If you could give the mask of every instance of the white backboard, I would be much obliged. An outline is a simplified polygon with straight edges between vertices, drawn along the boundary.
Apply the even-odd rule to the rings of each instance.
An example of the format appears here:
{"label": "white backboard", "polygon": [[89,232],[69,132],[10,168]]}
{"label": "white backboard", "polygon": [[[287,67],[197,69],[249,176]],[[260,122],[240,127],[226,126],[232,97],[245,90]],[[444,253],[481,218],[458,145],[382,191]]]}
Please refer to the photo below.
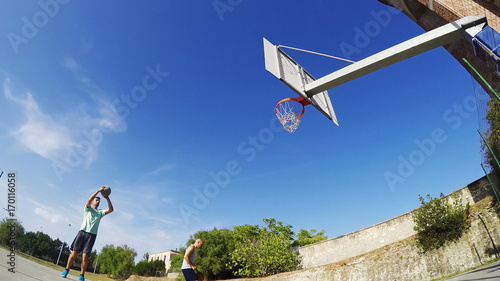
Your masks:
{"label": "white backboard", "polygon": [[276,46],[272,44],[263,37],[264,46],[265,64],[266,69],[301,96],[305,99],[329,119],[338,126],[338,122],[335,114],[327,91],[321,92],[310,97],[305,92],[305,86],[316,79],[306,71],[289,56]]}

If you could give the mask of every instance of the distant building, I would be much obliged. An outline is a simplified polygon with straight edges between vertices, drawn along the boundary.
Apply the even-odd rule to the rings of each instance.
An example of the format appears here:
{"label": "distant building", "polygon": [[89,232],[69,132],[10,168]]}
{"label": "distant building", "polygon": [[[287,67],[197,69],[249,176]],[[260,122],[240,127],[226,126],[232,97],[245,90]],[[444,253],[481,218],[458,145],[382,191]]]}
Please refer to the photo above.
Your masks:
{"label": "distant building", "polygon": [[170,268],[171,261],[172,259],[175,255],[179,255],[179,252],[176,250],[169,250],[165,251],[154,253],[149,254],[148,262],[149,261],[161,260],[165,262],[166,271],[168,271]]}

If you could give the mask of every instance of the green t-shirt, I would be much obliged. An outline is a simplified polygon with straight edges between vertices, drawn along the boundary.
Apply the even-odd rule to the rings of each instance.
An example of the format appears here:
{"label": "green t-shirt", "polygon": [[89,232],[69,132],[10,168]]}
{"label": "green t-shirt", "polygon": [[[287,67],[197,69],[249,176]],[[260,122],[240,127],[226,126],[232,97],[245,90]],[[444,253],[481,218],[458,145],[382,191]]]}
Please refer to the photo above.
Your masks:
{"label": "green t-shirt", "polygon": [[80,230],[93,234],[97,234],[97,232],[101,218],[105,216],[105,210],[101,210],[101,209],[98,210],[91,207],[85,207],[84,212],[84,217]]}

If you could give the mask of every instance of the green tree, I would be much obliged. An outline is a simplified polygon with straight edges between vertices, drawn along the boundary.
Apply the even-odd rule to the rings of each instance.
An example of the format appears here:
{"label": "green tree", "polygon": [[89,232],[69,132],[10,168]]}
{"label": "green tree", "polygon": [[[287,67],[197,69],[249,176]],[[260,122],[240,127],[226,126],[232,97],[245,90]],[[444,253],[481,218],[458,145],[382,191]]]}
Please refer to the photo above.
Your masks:
{"label": "green tree", "polygon": [[94,271],[94,268],[96,271],[98,267],[100,266],[96,265],[96,261],[98,256],[97,251],[94,249],[89,256],[88,264],[87,269],[87,271]]}
{"label": "green tree", "polygon": [[107,245],[103,247],[99,256],[100,271],[105,274],[113,278],[120,278],[125,279],[129,277],[134,271],[134,260],[137,255],[136,251],[130,248],[126,245],[116,247],[113,245]]}
{"label": "green tree", "polygon": [[172,257],[171,261],[170,268],[179,268],[179,270],[182,266],[183,259],[186,249],[187,248],[180,248],[179,250],[179,254]]}
{"label": "green tree", "polygon": [[469,214],[469,203],[464,208],[460,199],[454,198],[455,199],[453,204],[448,203],[444,197],[438,198],[432,198],[428,193],[426,197],[428,202],[419,194],[419,199],[422,205],[413,212],[414,229],[417,233],[417,239],[416,243],[424,252],[432,249],[436,249],[442,246],[446,241],[453,241],[461,237],[464,232],[468,229],[470,223],[467,219]]}
{"label": "green tree", "polygon": [[258,245],[260,237],[261,230],[258,225],[245,225],[241,226],[234,226],[234,230],[235,248],[231,254],[231,260],[228,266],[233,272],[234,276],[250,277],[255,276],[259,276],[262,274],[255,274],[255,268],[258,268],[258,262],[255,258],[258,254],[259,249]]}
{"label": "green tree", "polygon": [[56,261],[55,259],[57,258],[58,250],[59,249],[50,236],[42,232],[37,232],[36,235],[36,240],[34,241],[34,245],[32,255],[36,257],[54,262]]}
{"label": "green tree", "polygon": [[[205,275],[207,279],[211,280],[228,279],[234,277],[231,270],[226,266],[230,261],[230,257],[231,253],[234,249],[235,244],[234,241],[233,232],[228,229],[220,229],[214,228],[210,231],[200,231],[194,234],[194,237],[202,239],[204,241],[204,245],[208,245],[201,248],[202,249],[197,249],[197,257],[195,262],[200,271]],[[195,239],[191,238],[188,242],[187,246],[194,243]]]}
{"label": "green tree", "polygon": [[[18,240],[18,249],[23,252],[38,258],[53,262],[54,264],[59,256],[59,254],[61,249],[62,243],[59,239],[54,240],[48,235],[42,232],[28,232],[22,236]],[[68,255],[69,250],[66,244],[66,255]],[[64,258],[62,251],[61,253],[61,258]]]}
{"label": "green tree", "polygon": [[36,238],[36,233],[29,231],[31,232],[27,232],[22,236],[18,239],[18,249],[23,252],[27,254],[32,255],[35,249],[35,245],[37,237]]}
{"label": "green tree", "polygon": [[24,228],[20,222],[16,221],[10,221],[6,218],[5,218],[0,221],[0,244],[8,246],[14,246],[10,243],[12,242],[17,243],[18,239],[23,236],[25,232]]}
{"label": "green tree", "polygon": [[151,271],[151,264],[149,261],[145,260],[141,261],[139,261],[135,266],[135,273],[140,276],[150,276],[149,274]]}
{"label": "green tree", "polygon": [[265,226],[261,228],[254,225],[248,225],[241,227],[235,227],[235,233],[234,235],[236,243],[235,248],[231,255],[231,261],[229,265],[235,275],[243,277],[262,277],[298,269],[299,261],[297,255],[294,251],[292,245],[294,235],[291,225],[286,225],[274,219],[267,219],[263,219]]}
{"label": "green tree", "polygon": [[166,266],[164,261],[162,260],[156,260],[149,262],[151,263],[151,267],[150,276],[161,276],[165,273],[166,269]]}
{"label": "green tree", "polygon": [[325,232],[326,231],[322,230],[316,233],[316,229],[312,229],[308,231],[304,229],[300,229],[299,233],[296,234],[297,239],[294,241],[292,245],[296,247],[299,247],[314,243],[315,243],[328,239],[328,237],[324,236]]}

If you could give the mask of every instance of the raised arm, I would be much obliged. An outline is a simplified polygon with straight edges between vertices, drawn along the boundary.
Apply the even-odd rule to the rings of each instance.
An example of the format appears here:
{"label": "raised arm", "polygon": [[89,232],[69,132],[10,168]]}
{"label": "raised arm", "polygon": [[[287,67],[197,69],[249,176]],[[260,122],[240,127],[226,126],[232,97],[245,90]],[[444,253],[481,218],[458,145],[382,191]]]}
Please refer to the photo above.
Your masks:
{"label": "raised arm", "polygon": [[105,212],[106,215],[114,211],[114,209],[110,199],[109,196],[105,196],[107,197],[103,197],[107,200],[108,208]]}
{"label": "raised arm", "polygon": [[88,200],[86,204],[86,206],[87,208],[91,206],[92,204],[92,202],[99,192],[103,190],[105,186],[101,186],[101,188],[92,194],[90,198]]}

